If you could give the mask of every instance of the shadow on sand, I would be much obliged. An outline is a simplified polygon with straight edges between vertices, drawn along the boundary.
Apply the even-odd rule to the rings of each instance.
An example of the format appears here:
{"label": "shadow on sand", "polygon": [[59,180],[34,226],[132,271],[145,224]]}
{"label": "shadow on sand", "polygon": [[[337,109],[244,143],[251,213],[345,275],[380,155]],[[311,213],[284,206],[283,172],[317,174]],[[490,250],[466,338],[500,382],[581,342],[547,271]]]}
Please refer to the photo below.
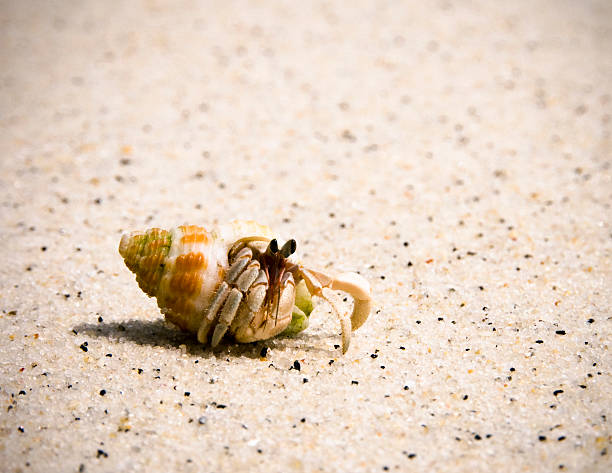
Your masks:
{"label": "shadow on sand", "polygon": [[96,337],[103,337],[115,341],[126,341],[140,345],[145,345],[155,347],[165,347],[171,349],[179,349],[184,346],[188,354],[199,357],[206,358],[214,357],[218,358],[237,357],[260,358],[265,347],[283,351],[291,348],[291,344],[286,342],[299,337],[313,342],[313,351],[325,351],[329,349],[318,346],[317,339],[326,338],[319,335],[312,335],[300,334],[296,336],[286,336],[280,335],[272,339],[246,344],[236,343],[229,339],[224,339],[216,349],[198,343],[194,335],[180,330],[161,319],[151,320],[132,319],[121,322],[83,323],[72,327],[74,331]]}

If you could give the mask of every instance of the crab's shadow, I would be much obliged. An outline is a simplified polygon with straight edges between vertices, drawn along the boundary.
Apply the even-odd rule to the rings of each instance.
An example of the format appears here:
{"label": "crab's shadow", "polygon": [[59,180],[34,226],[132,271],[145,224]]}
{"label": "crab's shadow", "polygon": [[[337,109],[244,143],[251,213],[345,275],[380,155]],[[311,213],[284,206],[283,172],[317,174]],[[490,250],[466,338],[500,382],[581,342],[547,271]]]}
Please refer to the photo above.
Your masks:
{"label": "crab's shadow", "polygon": [[183,350],[190,355],[205,358],[225,358],[229,356],[236,357],[260,358],[267,348],[283,351],[292,349],[291,340],[299,338],[308,340],[313,342],[313,351],[327,351],[326,348],[316,347],[316,340],[324,337],[317,334],[290,336],[281,334],[272,339],[246,344],[237,343],[224,339],[216,349],[198,343],[194,335],[181,331],[162,319],[150,320],[132,319],[120,322],[83,323],[73,327],[73,331],[95,337],[102,337],[117,342],[131,342],[139,345]]}

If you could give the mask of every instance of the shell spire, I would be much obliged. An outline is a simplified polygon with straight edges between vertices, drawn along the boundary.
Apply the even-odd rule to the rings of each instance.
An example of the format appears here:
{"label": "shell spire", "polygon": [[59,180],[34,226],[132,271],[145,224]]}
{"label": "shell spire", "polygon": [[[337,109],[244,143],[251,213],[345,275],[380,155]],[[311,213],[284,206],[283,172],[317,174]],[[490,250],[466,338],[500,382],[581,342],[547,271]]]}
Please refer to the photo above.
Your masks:
{"label": "shell spire", "polygon": [[144,231],[138,231],[123,235],[119,247],[119,252],[124,259],[126,266],[133,272],[140,287],[148,296],[156,298],[158,306],[170,322],[187,331],[197,331],[204,313],[222,278],[224,269],[227,264],[227,249],[202,227],[190,225],[184,225],[168,230],[155,228]]}
{"label": "shell spire", "polygon": [[138,231],[123,235],[120,242],[119,248],[119,252],[124,259],[126,265],[135,275],[140,288],[150,297],[156,297],[164,271],[165,263],[171,247],[172,241],[172,236],[169,231],[157,228],[153,228],[146,231]]}

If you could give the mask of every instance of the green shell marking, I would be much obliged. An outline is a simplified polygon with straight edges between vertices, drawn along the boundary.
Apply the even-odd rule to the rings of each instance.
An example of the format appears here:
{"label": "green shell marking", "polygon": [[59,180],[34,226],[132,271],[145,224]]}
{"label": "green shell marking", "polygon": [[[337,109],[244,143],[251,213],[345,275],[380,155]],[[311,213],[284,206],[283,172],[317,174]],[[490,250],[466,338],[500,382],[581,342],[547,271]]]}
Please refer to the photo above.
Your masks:
{"label": "green shell marking", "polygon": [[296,287],[296,295],[295,302],[292,313],[292,319],[289,325],[282,333],[285,335],[294,335],[306,329],[309,324],[309,317],[313,309],[313,304],[311,296],[303,280],[298,283]]}

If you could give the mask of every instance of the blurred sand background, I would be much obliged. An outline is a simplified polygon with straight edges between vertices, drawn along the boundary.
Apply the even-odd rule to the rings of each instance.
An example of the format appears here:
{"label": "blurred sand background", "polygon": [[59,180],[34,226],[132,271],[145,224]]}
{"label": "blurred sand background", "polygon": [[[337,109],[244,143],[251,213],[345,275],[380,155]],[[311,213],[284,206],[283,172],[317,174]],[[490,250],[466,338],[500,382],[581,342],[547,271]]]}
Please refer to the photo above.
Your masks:
{"label": "blurred sand background", "polygon": [[[135,1],[2,1],[0,8],[0,469],[7,472],[442,471],[555,471],[610,472],[612,252],[612,78],[612,4],[608,1],[257,2]],[[193,223],[207,226],[237,218],[252,218],[296,239],[304,263],[328,271],[357,270],[371,281],[376,301],[374,314],[354,336],[346,356],[338,351],[339,325],[321,303],[305,333],[249,345],[226,343],[215,353],[164,323],[156,304],[139,290],[116,250],[122,231]]]}

